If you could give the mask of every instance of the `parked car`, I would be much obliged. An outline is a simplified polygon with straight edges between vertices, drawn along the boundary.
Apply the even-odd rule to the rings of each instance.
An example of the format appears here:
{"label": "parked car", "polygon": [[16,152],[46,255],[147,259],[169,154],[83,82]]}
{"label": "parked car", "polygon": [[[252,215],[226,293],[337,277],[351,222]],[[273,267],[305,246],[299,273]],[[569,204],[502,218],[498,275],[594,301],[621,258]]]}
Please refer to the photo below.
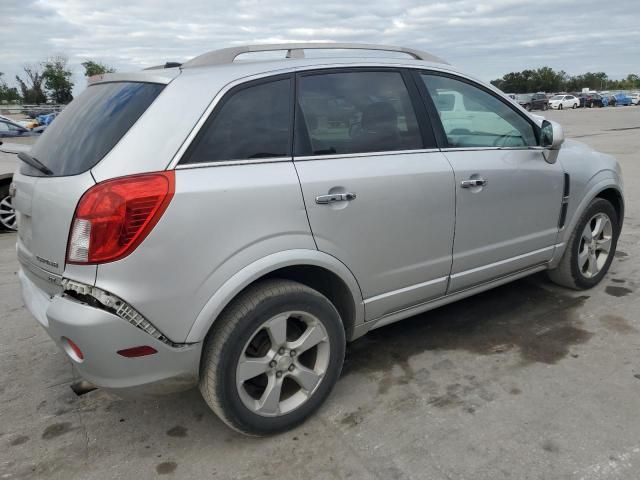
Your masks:
{"label": "parked car", "polygon": [[14,172],[17,168],[19,164],[17,156],[19,152],[28,151],[31,146],[16,144],[0,143],[0,230],[15,230],[17,227],[16,215],[12,203],[12,197],[10,194],[10,186]]}
{"label": "parked car", "polygon": [[573,95],[570,95],[555,95],[549,99],[549,105],[552,109],[556,109],[577,108],[580,106],[580,100]]}
{"label": "parked car", "polygon": [[45,114],[37,116],[38,127],[39,126],[48,126],[55,119],[59,112],[52,112],[54,113]]}
{"label": "parked car", "polygon": [[632,105],[632,100],[630,96],[625,93],[621,92],[612,95],[615,99],[614,105],[621,106],[627,106]]}
{"label": "parked car", "polygon": [[[85,380],[113,392],[155,394],[198,386],[208,405],[231,427],[246,434],[263,435],[293,428],[317,410],[340,377],[346,343],[380,327],[545,269],[555,283],[579,290],[597,286],[610,267],[624,216],[621,173],[615,158],[565,138],[561,126],[524,111],[493,86],[475,80],[429,53],[394,47],[336,43],[236,47],[203,54],[178,67],[101,76],[65,108],[29,152],[19,154],[23,164],[14,177],[13,203],[18,213],[17,252],[24,303]],[[309,58],[304,49],[394,50],[408,55],[407,59],[361,56]],[[290,59],[234,62],[240,54],[288,49]],[[346,117],[350,120],[329,125],[328,118]]]}
{"label": "parked car", "polygon": [[580,107],[588,108],[601,107],[603,106],[603,102],[602,98],[599,94],[594,92],[584,93],[579,94]]}
{"label": "parked car", "polygon": [[20,137],[24,137],[36,135],[37,134],[28,129],[12,121],[8,120],[0,120],[0,138]]}
{"label": "parked car", "polygon": [[633,105],[640,105],[640,94],[639,92],[635,92],[630,94],[629,95],[629,96]]}
{"label": "parked car", "polygon": [[528,111],[535,110],[546,110],[550,107],[546,95],[543,93],[537,93],[535,94],[521,94],[517,95],[517,102],[524,108]]}

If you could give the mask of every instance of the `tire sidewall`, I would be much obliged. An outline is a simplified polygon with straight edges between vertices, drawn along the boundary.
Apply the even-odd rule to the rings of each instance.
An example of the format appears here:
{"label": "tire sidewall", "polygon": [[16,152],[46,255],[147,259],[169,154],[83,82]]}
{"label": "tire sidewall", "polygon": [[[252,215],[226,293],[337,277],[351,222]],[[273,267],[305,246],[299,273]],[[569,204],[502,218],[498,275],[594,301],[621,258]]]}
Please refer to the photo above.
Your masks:
{"label": "tire sidewall", "polygon": [[[257,435],[271,434],[290,429],[301,423],[322,404],[339,378],[344,358],[345,346],[345,334],[339,314],[333,305],[322,295],[303,291],[298,292],[290,292],[263,300],[256,307],[241,318],[222,350],[221,358],[215,375],[219,378],[217,396],[220,400],[221,407],[232,422],[247,433]],[[236,373],[237,363],[247,343],[262,323],[284,311],[304,311],[312,314],[324,325],[329,338],[329,364],[320,385],[304,404],[287,414],[276,417],[264,417],[250,411],[243,403],[237,390],[236,381]]]}
{"label": "tire sidewall", "polygon": [[[597,197],[590,205],[585,212],[577,225],[570,245],[571,251],[571,272],[577,286],[583,289],[591,288],[599,283],[606,274],[613,260],[620,231],[618,215],[609,201]],[[588,278],[583,275],[578,266],[578,256],[582,234],[582,232],[589,220],[598,213],[605,213],[609,218],[612,223],[612,242],[610,252],[606,262],[598,274],[594,277]]]}

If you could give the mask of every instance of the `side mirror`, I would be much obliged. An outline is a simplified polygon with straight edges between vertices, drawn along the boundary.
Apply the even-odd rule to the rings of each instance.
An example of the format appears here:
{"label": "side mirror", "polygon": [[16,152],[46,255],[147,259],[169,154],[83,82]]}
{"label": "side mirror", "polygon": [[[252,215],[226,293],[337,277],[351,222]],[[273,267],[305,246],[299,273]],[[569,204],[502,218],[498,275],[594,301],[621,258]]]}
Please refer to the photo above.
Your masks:
{"label": "side mirror", "polygon": [[564,140],[564,134],[561,125],[556,122],[544,120],[541,127],[541,147],[552,150],[559,150]]}

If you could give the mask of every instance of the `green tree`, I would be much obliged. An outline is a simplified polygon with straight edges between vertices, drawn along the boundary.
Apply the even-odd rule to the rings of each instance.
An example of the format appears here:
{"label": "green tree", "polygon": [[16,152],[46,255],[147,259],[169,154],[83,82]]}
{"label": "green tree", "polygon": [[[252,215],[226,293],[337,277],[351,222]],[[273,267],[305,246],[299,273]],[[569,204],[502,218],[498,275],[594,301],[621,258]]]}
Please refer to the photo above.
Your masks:
{"label": "green tree", "polygon": [[4,75],[3,72],[0,72],[0,102],[9,102],[14,103],[20,101],[20,96],[16,87],[9,87],[8,86],[2,77]]}
{"label": "green tree", "polygon": [[63,104],[68,104],[73,98],[72,91],[74,83],[71,80],[72,73],[67,67],[68,59],[64,56],[55,56],[43,63],[44,70],[43,75],[45,82],[45,87],[50,98],[54,103]]}
{"label": "green tree", "polygon": [[47,98],[42,88],[42,84],[44,80],[43,75],[38,66],[25,65],[23,69],[25,73],[25,81],[20,76],[16,75],[17,82],[21,91],[23,102],[27,104],[37,104],[46,103]]}
{"label": "green tree", "polygon": [[91,77],[95,75],[99,75],[109,73],[114,73],[115,69],[99,62],[96,62],[91,60],[87,60],[81,64],[85,69],[85,77]]}

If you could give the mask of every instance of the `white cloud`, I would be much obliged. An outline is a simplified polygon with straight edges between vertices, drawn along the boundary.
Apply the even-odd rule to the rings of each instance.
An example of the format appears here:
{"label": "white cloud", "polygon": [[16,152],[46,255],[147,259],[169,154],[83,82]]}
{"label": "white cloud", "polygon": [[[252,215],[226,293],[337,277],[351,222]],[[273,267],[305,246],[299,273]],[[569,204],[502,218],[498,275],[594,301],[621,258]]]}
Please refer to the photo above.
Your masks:
{"label": "white cloud", "polygon": [[0,0],[0,69],[11,84],[24,64],[41,61],[49,56],[62,53],[69,57],[78,89],[85,87],[80,63],[87,59],[102,61],[120,70],[137,69],[170,61],[182,61],[209,50],[246,43],[294,41],[345,41],[394,44],[428,50],[486,81],[512,71],[547,65],[573,73],[600,69],[615,78],[639,70],[637,59],[640,53],[640,37],[634,0],[603,2],[596,0],[464,0],[438,1],[404,0],[352,0],[346,4],[343,0],[287,0],[276,2],[261,0],[243,0],[232,2],[212,0],[23,0],[16,2]]}

